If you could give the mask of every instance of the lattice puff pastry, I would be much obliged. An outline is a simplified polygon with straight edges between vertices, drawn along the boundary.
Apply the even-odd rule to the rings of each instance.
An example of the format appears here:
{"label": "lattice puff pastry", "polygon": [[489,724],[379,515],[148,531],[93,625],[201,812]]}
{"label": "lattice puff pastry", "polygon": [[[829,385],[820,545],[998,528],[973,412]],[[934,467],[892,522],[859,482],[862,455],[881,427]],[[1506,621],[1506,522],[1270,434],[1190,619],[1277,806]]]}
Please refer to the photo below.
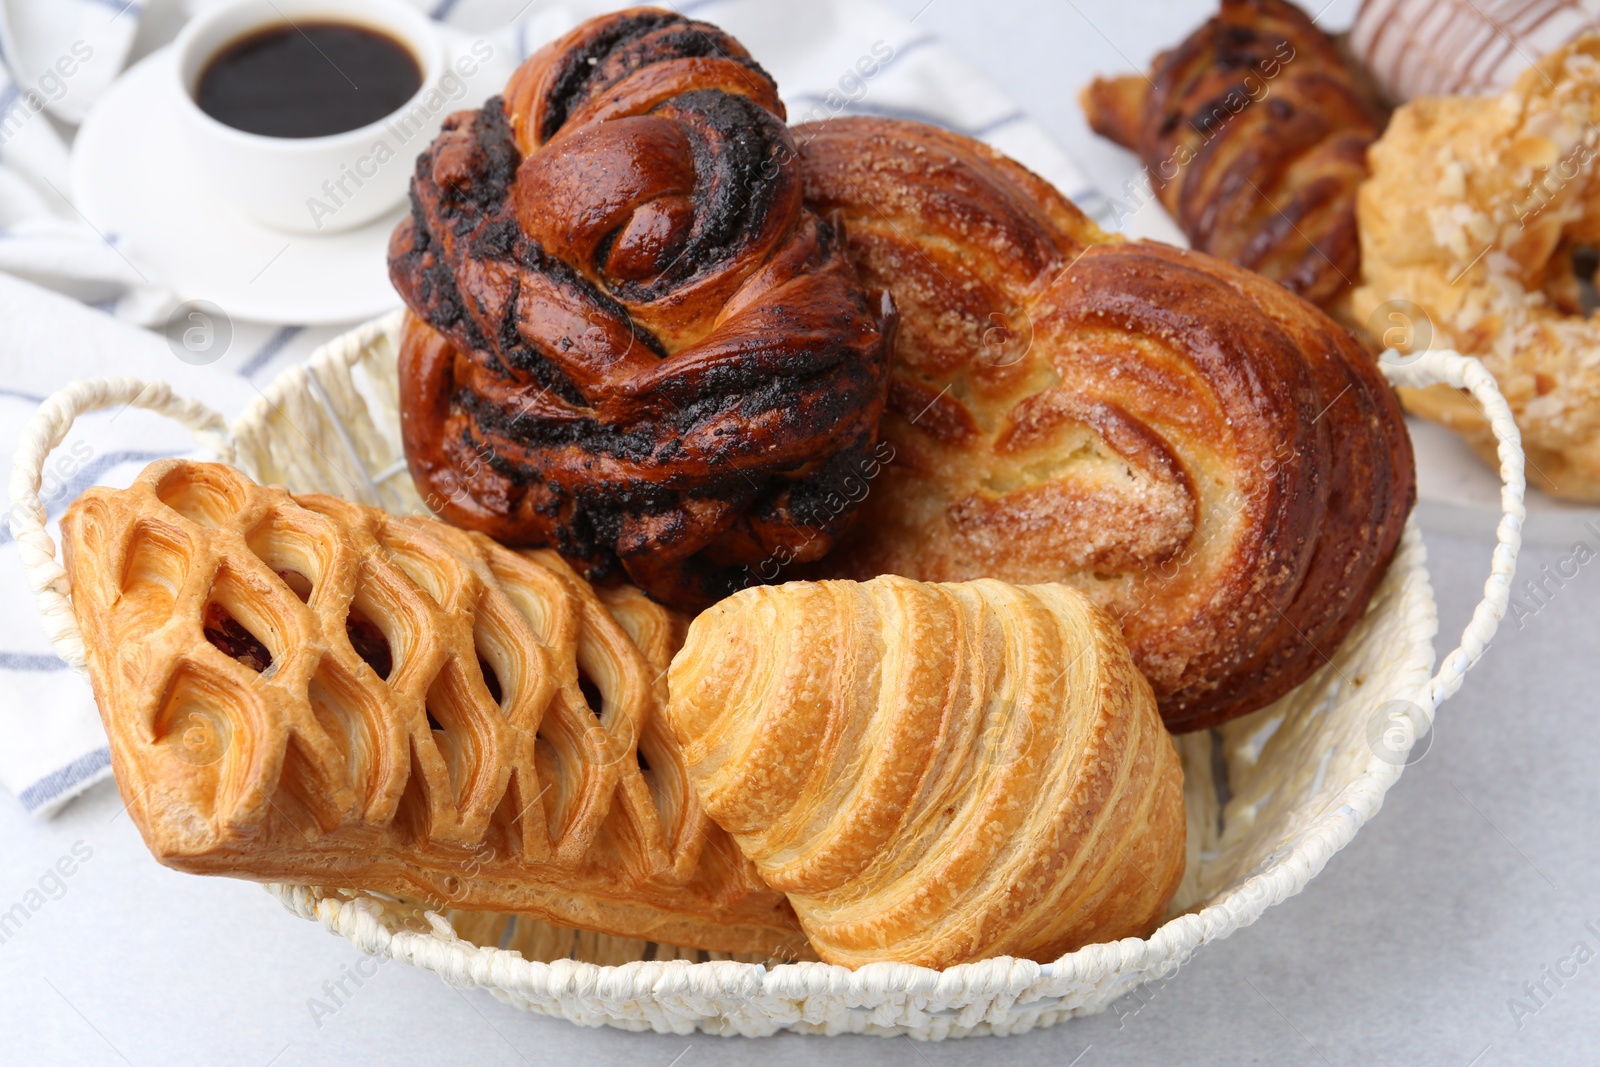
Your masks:
{"label": "lattice puff pastry", "polygon": [[661,722],[666,667],[683,634],[683,620],[632,589],[596,591],[549,552],[514,553],[477,534],[330,498],[256,486],[228,466],[166,460],[149,466],[128,490],[91,489],[63,518],[73,599],[120,789],[151,851],[165,864],[193,872],[383,891],[464,908],[528,913],[555,923],[699,948],[790,956],[804,949],[791,909],[705,816],[690,788],[681,752]]}
{"label": "lattice puff pastry", "polygon": [[669,716],[701,800],[773,887],[786,891],[814,948],[825,961],[852,967],[887,959],[939,968],[1000,954],[1047,960],[1085,944],[1147,933],[1160,917],[1183,872],[1185,834],[1181,771],[1173,742],[1162,726],[1150,686],[1136,668],[1113,620],[1066,585],[1016,586],[993,580],[930,585],[888,575],[863,583],[831,581],[746,589],[698,616],[671,668]]}

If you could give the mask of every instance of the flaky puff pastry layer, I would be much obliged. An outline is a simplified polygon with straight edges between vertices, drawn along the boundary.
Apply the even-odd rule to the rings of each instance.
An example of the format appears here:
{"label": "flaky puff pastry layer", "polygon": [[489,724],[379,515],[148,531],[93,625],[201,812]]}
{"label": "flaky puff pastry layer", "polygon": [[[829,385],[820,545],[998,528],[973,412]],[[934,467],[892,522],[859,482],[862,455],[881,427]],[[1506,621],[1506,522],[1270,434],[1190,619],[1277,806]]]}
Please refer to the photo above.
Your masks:
{"label": "flaky puff pastry layer", "polygon": [[1183,872],[1185,835],[1181,766],[1151,694],[1110,617],[1063,584],[1017,586],[993,580],[934,585],[887,575],[864,583],[828,581],[746,589],[698,616],[671,668],[668,716],[704,808],[734,839],[770,885],[787,893],[813,946],[827,962],[853,967],[880,960],[943,967],[1002,954],[1047,961],[1088,943],[1148,933],[1163,912]]}
{"label": "flaky puff pastry layer", "polygon": [[119,788],[150,850],[164,864],[191,872],[386,892],[458,908],[523,913],[561,925],[697,948],[794,958],[806,949],[792,912],[698,806],[678,748],[661,722],[667,666],[682,637],[685,620],[632,589],[595,590],[551,552],[513,553],[481,535],[328,497],[263,487],[222,465],[167,460],[151,465],[125,490],[92,488],[70,508],[62,523],[76,614]]}

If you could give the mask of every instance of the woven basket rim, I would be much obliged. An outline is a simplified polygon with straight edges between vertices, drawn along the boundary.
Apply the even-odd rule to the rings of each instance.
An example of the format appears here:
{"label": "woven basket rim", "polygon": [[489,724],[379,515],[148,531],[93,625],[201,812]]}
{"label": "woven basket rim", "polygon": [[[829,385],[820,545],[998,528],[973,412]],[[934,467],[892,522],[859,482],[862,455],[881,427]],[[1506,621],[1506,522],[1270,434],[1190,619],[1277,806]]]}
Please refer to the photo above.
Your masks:
{"label": "woven basket rim", "polygon": [[[1173,971],[1202,944],[1223,938],[1252,923],[1270,907],[1298,893],[1376,812],[1405,767],[1373,754],[1364,773],[1340,789],[1340,805],[1306,825],[1294,847],[1278,850],[1265,864],[1202,907],[1168,919],[1150,935],[1090,944],[1045,963],[1003,955],[941,969],[891,962],[870,963],[855,969],[814,961],[771,964],[734,961],[635,961],[605,965],[579,960],[531,961],[515,950],[473,944],[457,937],[447,918],[437,911],[424,911],[428,931],[406,927],[406,908],[387,916],[388,902],[360,891],[275,883],[266,886],[290,911],[321,923],[367,952],[402,958],[464,984],[507,986],[544,996],[584,990],[615,1000],[679,994],[676,977],[697,973],[695,992],[798,997],[821,993],[867,999],[887,993],[959,998],[1023,993],[1042,982],[1071,981],[1091,975],[1143,971],[1152,963]],[[1415,620],[1417,633],[1437,620],[1420,528],[1410,519],[1390,567],[1405,567],[1401,581],[1414,593],[1423,618]],[[1425,679],[1410,694],[1393,694],[1391,699],[1411,699],[1431,715]],[[1425,645],[1432,662],[1432,639],[1418,637],[1418,647]],[[456,959],[437,958],[440,950]],[[1160,970],[1142,977],[1164,977]]]}
{"label": "woven basket rim", "polygon": [[[373,948],[409,955],[407,939],[421,937],[436,940],[470,956],[489,954],[500,981],[506,979],[505,967],[523,971],[519,986],[598,987],[619,984],[660,994],[663,977],[682,968],[706,968],[741,989],[753,978],[780,995],[803,995],[795,983],[806,986],[804,992],[838,992],[856,986],[915,994],[955,987],[970,993],[977,987],[989,992],[1023,990],[1044,979],[1071,979],[1081,973],[1140,969],[1152,956],[1176,966],[1199,946],[1253,923],[1269,907],[1297,893],[1381,806],[1383,797],[1404,768],[1374,754],[1364,774],[1346,784],[1340,794],[1345,803],[1306,826],[1297,844],[1202,908],[1172,917],[1149,935],[1087,945],[1046,963],[1004,956],[938,969],[899,963],[871,963],[855,969],[817,962],[771,964],[730,961],[632,961],[620,964],[597,964],[579,960],[531,961],[514,950],[474,945],[449,935],[390,929],[387,950],[379,936]],[[323,345],[303,366],[288,368],[234,425],[244,427],[329,363],[354,364],[381,338],[396,339],[406,313],[402,308]],[[269,887],[291,910],[339,929],[350,922],[344,911],[357,903],[325,889],[319,897],[311,887],[275,884]],[[1434,601],[1419,528],[1412,514],[1389,567],[1406,566],[1405,583],[1416,583],[1432,629],[1436,629]],[[1419,704],[1431,723],[1435,702],[1423,684],[1413,693],[1393,695]],[[358,918],[356,925],[369,936],[377,933]],[[1433,652],[1431,637],[1426,642],[1431,661]]]}

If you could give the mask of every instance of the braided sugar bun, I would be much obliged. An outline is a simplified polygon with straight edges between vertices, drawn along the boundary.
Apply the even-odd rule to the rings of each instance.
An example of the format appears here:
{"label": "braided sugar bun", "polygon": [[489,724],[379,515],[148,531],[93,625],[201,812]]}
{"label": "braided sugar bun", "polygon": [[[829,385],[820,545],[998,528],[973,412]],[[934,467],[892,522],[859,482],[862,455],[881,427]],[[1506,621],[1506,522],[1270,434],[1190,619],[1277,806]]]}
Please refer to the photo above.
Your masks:
{"label": "braided sugar bun", "polygon": [[843,255],[838,232],[803,205],[793,145],[773,81],[734,40],[712,26],[643,7],[591,20],[530,58],[513,77],[503,98],[452,116],[416,167],[412,216],[397,228],[390,246],[390,275],[412,312],[400,359],[404,441],[413,477],[431,507],[444,518],[514,545],[551,545],[596,580],[622,571],[657,598],[682,607],[700,606],[746,583],[762,561],[818,559],[849,523],[855,505],[842,489],[868,464],[885,392],[893,306],[863,289]]}
{"label": "braided sugar bun", "polygon": [[1366,176],[1365,152],[1382,128],[1339,47],[1298,8],[1284,0],[1221,0],[1219,12],[1174,48],[1157,56],[1151,73],[1096,80],[1082,92],[1082,105],[1093,130],[1141,156],[1157,195],[1195,248],[1265,275],[1320,306],[1328,307],[1359,278],[1360,251],[1355,218],[1356,189]]}
{"label": "braided sugar bun", "polygon": [[1306,679],[1333,651],[1364,611],[1398,540],[1414,496],[1412,453],[1398,404],[1371,359],[1348,332],[1282,286],[1203,254],[1109,237],[1043,180],[975,141],[917,123],[851,118],[797,128],[808,203],[844,219],[852,259],[866,284],[888,288],[900,312],[889,398],[879,433],[894,455],[871,485],[856,528],[812,576],[865,579],[885,572],[937,583],[990,577],[1021,584],[1060,582],[1074,586],[1120,620],[1135,661],[1151,682],[1166,724],[1177,731],[1200,728],[1261,707]]}

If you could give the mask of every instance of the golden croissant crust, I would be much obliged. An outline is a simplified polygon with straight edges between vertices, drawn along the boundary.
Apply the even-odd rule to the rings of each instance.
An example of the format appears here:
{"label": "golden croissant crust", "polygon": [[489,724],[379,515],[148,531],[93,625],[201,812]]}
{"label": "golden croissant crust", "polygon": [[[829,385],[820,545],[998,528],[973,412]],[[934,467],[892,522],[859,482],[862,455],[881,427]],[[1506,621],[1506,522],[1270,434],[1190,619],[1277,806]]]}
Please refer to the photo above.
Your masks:
{"label": "golden croissant crust", "polygon": [[851,257],[866,283],[890,290],[900,312],[889,398],[879,434],[894,453],[867,490],[856,529],[812,574],[858,579],[889,572],[932,582],[991,577],[1022,583],[1061,581],[1080,589],[1118,618],[1172,730],[1197,729],[1260,707],[1297,685],[1323,664],[1361,615],[1396,545],[1414,496],[1412,453],[1400,409],[1372,360],[1347,331],[1277,284],[1206,255],[1107,237],[1050,185],[976,141],[919,124],[875,119],[844,119],[797,128],[808,201],[844,218]]}
{"label": "golden croissant crust", "polygon": [[1182,776],[1174,744],[1162,725],[1148,684],[1131,661],[1115,622],[1075,591],[1060,585],[1020,587],[990,580],[938,586],[890,576],[867,582],[800,582],[743,590],[698,616],[671,668],[669,718],[704,806],[774,887],[786,891],[813,946],[825,961],[852,967],[885,959],[940,968],[1001,954],[1047,961],[1086,943],[1146,934],[1156,923],[1183,874],[1185,835]]}
{"label": "golden croissant crust", "polygon": [[73,600],[120,790],[152,853],[169,866],[195,872],[383,891],[463,908],[523,912],[560,924],[702,948],[790,955],[804,947],[792,913],[704,814],[691,790],[680,750],[660,719],[668,661],[683,637],[684,620],[630,588],[596,592],[550,552],[514,553],[477,534],[320,496],[259,487],[229,467],[175,460],[151,464],[127,490],[90,489],[62,519]]}
{"label": "golden croissant crust", "polygon": [[1222,0],[1218,13],[1178,45],[1156,57],[1151,73],[1096,80],[1082,92],[1082,105],[1092,129],[1142,156],[1157,196],[1195,248],[1256,271],[1326,308],[1359,278],[1360,254],[1356,222],[1356,192],[1366,175],[1365,152],[1382,128],[1380,116],[1367,100],[1350,63],[1306,13],[1285,0]]}
{"label": "golden croissant crust", "polygon": [[750,581],[750,567],[775,556],[817,559],[850,522],[855,504],[838,490],[869,461],[885,391],[892,307],[862,287],[843,256],[837,231],[803,205],[793,145],[774,83],[736,41],[712,26],[657,9],[633,9],[589,21],[531,57],[481,111],[457,113],[416,164],[412,216],[397,228],[390,246],[390,275],[413,315],[399,356],[404,443],[414,481],[432,510],[448,520],[512,544],[553,546],[595,580],[622,573],[664,602],[697,608]]}

